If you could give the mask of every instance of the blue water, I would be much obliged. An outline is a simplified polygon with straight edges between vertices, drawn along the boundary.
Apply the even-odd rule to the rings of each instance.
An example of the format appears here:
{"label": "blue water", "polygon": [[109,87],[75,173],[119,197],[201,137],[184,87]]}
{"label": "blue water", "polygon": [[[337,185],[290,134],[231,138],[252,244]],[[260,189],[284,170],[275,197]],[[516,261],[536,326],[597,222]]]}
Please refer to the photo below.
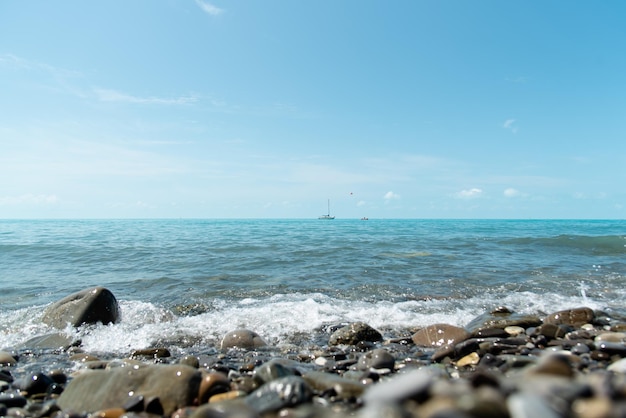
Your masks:
{"label": "blue water", "polygon": [[383,329],[413,327],[441,321],[463,326],[475,316],[502,304],[519,312],[540,313],[584,305],[616,315],[626,315],[626,221],[546,220],[310,220],[0,220],[0,334],[7,347],[50,330],[38,320],[46,305],[76,291],[99,284],[110,289],[121,303],[123,320],[120,324],[92,329],[81,338],[88,348],[107,350],[116,352],[150,345],[163,336],[172,340],[202,340],[208,344],[236,327],[252,328],[279,345],[292,333],[311,332],[328,323],[361,320]]}

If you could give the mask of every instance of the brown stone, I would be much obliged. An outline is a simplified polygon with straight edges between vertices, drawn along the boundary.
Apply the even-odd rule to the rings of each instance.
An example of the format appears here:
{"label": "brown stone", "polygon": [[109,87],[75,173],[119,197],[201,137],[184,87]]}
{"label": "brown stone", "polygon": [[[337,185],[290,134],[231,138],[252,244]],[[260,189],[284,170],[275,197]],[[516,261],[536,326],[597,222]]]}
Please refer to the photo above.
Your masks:
{"label": "brown stone", "polygon": [[455,326],[447,324],[434,324],[421,329],[414,334],[413,333],[412,339],[415,345],[425,347],[440,347],[455,344],[465,340],[471,336],[465,329]]}
{"label": "brown stone", "polygon": [[595,316],[593,310],[587,307],[582,307],[580,308],[570,309],[552,313],[545,318],[544,323],[560,325],[560,324],[571,325],[577,327],[579,327],[584,324],[591,323]]}
{"label": "brown stone", "polygon": [[221,341],[221,348],[224,349],[232,348],[251,349],[262,347],[267,345],[265,341],[255,332],[247,329],[237,329],[239,330],[232,331],[226,334]]}
{"label": "brown stone", "polygon": [[214,395],[230,391],[230,382],[227,376],[219,372],[209,372],[204,374],[200,385],[198,398],[200,404],[205,403]]}

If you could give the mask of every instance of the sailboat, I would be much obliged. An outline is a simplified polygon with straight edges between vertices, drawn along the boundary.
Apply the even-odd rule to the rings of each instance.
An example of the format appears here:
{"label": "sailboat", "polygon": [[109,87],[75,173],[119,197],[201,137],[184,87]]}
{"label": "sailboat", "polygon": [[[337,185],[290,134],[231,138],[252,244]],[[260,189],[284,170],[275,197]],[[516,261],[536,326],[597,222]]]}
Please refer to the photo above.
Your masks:
{"label": "sailboat", "polygon": [[319,216],[318,219],[332,220],[335,219],[335,216],[331,216],[330,213],[330,200],[328,200],[328,213],[324,215]]}

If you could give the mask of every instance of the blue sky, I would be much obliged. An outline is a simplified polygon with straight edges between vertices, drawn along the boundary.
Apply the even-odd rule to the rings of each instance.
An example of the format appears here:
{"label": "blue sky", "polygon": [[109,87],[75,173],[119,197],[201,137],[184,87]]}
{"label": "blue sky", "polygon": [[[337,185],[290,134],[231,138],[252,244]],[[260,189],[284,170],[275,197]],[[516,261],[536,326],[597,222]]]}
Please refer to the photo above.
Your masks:
{"label": "blue sky", "polygon": [[245,218],[314,218],[326,212],[327,198],[336,217],[340,218],[626,218],[626,2],[546,1],[395,0],[247,1],[224,0],[42,1],[0,1],[0,218],[150,218],[154,217]]}

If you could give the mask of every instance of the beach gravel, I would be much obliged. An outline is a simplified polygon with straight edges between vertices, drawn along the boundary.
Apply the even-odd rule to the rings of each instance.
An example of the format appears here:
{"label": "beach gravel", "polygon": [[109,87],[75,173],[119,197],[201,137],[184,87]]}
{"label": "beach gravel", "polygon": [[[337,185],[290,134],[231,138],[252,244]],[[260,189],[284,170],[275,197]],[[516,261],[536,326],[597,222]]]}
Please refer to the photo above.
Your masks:
{"label": "beach gravel", "polygon": [[466,418],[470,417],[509,418],[544,417],[565,418],[614,418],[626,416],[626,323],[606,313],[582,307],[535,316],[515,313],[501,306],[469,321],[467,328],[447,324],[434,324],[418,328],[377,330],[362,322],[321,327],[308,343],[271,346],[254,330],[238,329],[226,334],[216,346],[195,346],[183,353],[173,347],[157,346],[140,350],[130,350],[127,358],[102,358],[96,353],[82,353],[80,342],[52,349],[7,347],[0,351],[0,415],[14,417],[119,417],[270,418],[274,417],[327,418],[350,416],[360,418]]}

